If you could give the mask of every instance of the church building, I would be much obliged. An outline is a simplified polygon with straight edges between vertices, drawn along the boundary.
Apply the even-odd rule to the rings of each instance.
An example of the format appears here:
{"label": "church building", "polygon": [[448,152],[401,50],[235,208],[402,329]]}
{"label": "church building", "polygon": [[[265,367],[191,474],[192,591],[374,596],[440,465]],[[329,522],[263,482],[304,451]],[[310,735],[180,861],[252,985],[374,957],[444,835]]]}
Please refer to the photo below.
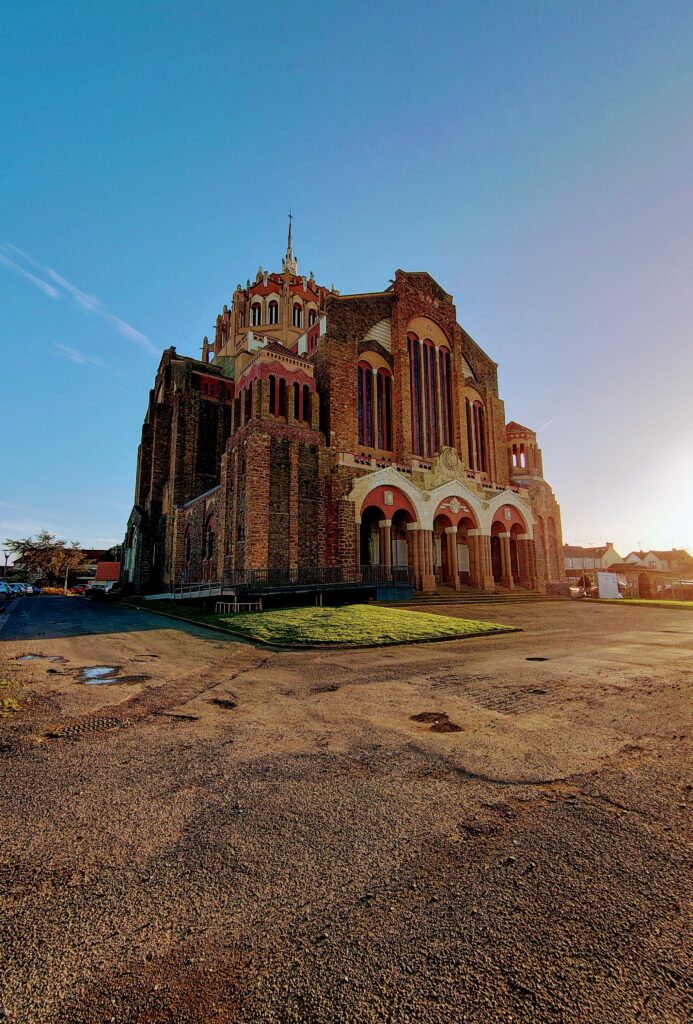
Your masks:
{"label": "church building", "polygon": [[127,525],[122,576],[140,593],[162,592],[203,581],[232,583],[255,570],[288,584],[313,570],[347,581],[400,574],[428,594],[442,587],[496,591],[523,588],[540,592],[564,580],[560,510],[545,478],[535,431],[506,419],[495,364],[458,323],[453,298],[427,273],[396,270],[393,281],[382,291],[343,295],[298,272],[290,224],[287,251],[279,273],[259,269],[254,279],[236,287],[229,306],[217,316],[213,340],[204,339],[201,360],[164,350],[150,397],[138,452],[135,503]]}

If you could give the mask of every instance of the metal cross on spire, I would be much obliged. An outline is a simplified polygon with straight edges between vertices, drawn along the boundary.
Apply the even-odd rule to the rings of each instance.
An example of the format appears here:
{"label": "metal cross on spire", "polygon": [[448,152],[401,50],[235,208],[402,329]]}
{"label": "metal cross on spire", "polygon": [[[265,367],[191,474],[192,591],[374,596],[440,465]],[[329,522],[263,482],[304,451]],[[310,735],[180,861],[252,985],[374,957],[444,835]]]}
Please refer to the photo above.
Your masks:
{"label": "metal cross on spire", "polygon": [[288,239],[286,256],[283,262],[283,267],[295,275],[297,272],[297,262],[294,256],[293,247],[292,227],[293,215],[290,209],[288,215],[289,220]]}

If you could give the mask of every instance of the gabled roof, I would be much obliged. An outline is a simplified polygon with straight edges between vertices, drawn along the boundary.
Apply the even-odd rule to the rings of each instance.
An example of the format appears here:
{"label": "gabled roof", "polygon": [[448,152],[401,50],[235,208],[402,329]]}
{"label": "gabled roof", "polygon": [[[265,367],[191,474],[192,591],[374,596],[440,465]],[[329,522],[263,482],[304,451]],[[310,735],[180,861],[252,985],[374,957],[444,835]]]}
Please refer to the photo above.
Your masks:
{"label": "gabled roof", "polygon": [[588,547],[576,545],[564,544],[564,556],[569,557],[602,557],[607,551],[611,545],[609,544],[605,545]]}
{"label": "gabled roof", "polygon": [[667,561],[682,561],[693,566],[693,557],[689,552],[684,549],[656,550],[650,549],[646,551],[640,550],[631,551],[626,557],[637,556],[640,560],[644,560],[649,556],[653,556],[659,559]]}
{"label": "gabled roof", "polygon": [[519,433],[535,434],[535,431],[520,424],[515,421],[511,421],[506,424],[506,432]]}
{"label": "gabled roof", "polygon": [[100,582],[117,582],[120,578],[121,563],[119,562],[98,562],[96,568],[95,581]]}

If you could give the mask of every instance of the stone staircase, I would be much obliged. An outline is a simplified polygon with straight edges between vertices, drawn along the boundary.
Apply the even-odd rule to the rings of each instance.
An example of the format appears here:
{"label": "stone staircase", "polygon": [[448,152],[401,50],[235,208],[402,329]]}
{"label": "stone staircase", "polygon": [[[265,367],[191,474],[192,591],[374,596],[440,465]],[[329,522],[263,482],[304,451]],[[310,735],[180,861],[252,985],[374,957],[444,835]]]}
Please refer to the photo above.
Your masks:
{"label": "stone staircase", "polygon": [[410,600],[401,603],[410,607],[416,606],[423,610],[426,606],[445,604],[450,605],[509,603],[524,603],[542,601],[553,601],[565,599],[524,589],[515,589],[511,591],[496,585],[496,593],[491,593],[463,585],[460,590],[456,590],[448,585],[439,583],[434,594],[425,594],[415,591]]}

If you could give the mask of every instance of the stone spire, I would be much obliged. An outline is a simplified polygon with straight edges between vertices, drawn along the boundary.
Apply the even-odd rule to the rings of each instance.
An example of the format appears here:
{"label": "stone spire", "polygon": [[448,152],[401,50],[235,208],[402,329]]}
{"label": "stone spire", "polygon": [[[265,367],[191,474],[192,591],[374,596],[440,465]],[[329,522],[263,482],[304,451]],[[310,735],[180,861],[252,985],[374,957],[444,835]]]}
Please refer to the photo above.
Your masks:
{"label": "stone spire", "polygon": [[283,271],[296,275],[298,271],[298,266],[297,261],[294,256],[293,248],[292,225],[293,216],[290,210],[288,215],[289,221],[287,249],[286,255],[282,262]]}

